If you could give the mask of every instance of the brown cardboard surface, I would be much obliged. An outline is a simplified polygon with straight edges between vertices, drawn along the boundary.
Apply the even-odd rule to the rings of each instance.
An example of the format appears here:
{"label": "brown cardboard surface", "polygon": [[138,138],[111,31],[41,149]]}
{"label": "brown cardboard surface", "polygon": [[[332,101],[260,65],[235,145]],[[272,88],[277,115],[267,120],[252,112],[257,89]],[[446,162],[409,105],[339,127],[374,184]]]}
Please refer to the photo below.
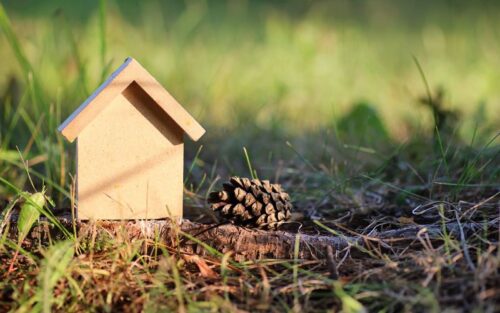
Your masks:
{"label": "brown cardboard surface", "polygon": [[196,141],[206,132],[203,128],[175,99],[169,92],[134,59],[128,58],[126,62],[104,83],[61,125],[59,129],[64,136],[71,142],[78,137],[88,124],[92,122],[109,103],[113,99],[133,82],[137,83],[172,120],[191,138]]}
{"label": "brown cardboard surface", "polygon": [[173,217],[182,217],[183,175],[183,131],[173,119],[163,111],[144,89],[134,82],[120,93],[99,111],[78,135],[77,161],[78,215],[79,219],[154,219],[168,217],[170,212]]}

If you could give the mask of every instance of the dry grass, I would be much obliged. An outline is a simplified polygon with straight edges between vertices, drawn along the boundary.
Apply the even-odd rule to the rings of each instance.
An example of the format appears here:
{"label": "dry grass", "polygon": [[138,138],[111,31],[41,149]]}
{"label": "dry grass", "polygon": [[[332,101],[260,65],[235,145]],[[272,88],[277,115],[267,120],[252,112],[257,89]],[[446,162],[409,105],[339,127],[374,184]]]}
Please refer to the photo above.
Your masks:
{"label": "dry grass", "polygon": [[[28,258],[24,253],[13,273],[7,273],[14,246],[2,245],[1,288],[1,308],[7,310],[40,309],[48,300],[50,308],[57,311],[121,311],[125,312],[175,310],[187,312],[198,311],[297,311],[312,312],[332,310],[349,312],[374,311],[439,312],[443,310],[494,312],[500,300],[498,287],[499,273],[499,186],[490,186],[493,182],[483,181],[483,185],[471,184],[460,187],[434,183],[430,186],[417,186],[412,180],[422,168],[402,170],[391,180],[381,180],[394,166],[378,172],[379,179],[367,178],[362,181],[328,187],[334,178],[322,171],[314,172],[299,158],[288,164],[284,164],[280,180],[296,199],[296,211],[302,213],[301,219],[283,227],[293,232],[364,238],[364,245],[350,245],[343,250],[333,251],[333,259],[299,260],[259,260],[235,261],[231,253],[222,254],[208,247],[206,257],[179,252],[176,247],[181,234],[168,245],[161,238],[132,240],[124,229],[115,230],[113,236],[98,225],[83,237],[69,243],[25,246],[32,255]],[[379,238],[381,233],[422,224],[435,225],[439,232],[422,229],[415,235]],[[188,191],[187,206],[195,211],[198,218],[206,186],[197,193]],[[59,249],[69,249],[75,254],[58,273],[56,266],[64,259]],[[485,151],[485,171],[494,171],[495,160],[489,162]],[[399,151],[399,163],[408,162],[405,151]],[[457,181],[462,171],[449,169],[455,176],[447,179]],[[47,299],[42,297],[45,288],[49,288]],[[451,231],[445,225],[460,225]],[[52,280],[45,275],[48,271],[56,278]],[[296,176],[297,171],[306,171],[306,175]],[[313,167],[321,167],[321,163],[312,162]],[[454,165],[453,159],[448,159],[449,167]],[[198,174],[193,170],[191,179]]]}
{"label": "dry grass", "polygon": [[[0,3],[1,56],[18,67],[10,81],[5,77],[6,90],[0,97],[0,311],[35,312],[138,312],[174,311],[187,312],[247,311],[278,312],[367,312],[496,312],[500,304],[500,230],[500,151],[497,115],[491,113],[498,103],[497,78],[492,68],[498,63],[495,32],[483,31],[499,12],[495,7],[460,15],[459,21],[444,6],[432,23],[423,18],[412,32],[380,22],[388,19],[376,14],[353,26],[341,19],[351,6],[347,6],[331,25],[328,4],[303,15],[265,4],[235,4],[224,9],[235,14],[217,15],[220,11],[196,2],[166,11],[161,4],[146,5],[137,25],[121,19],[115,8],[102,0],[98,17],[79,29],[72,28],[63,12],[57,12],[53,19],[11,20]],[[110,54],[132,51],[187,104],[210,130],[200,146],[186,145],[185,208],[191,220],[211,223],[220,221],[207,208],[205,196],[229,175],[256,176],[281,183],[293,198],[297,218],[282,228],[294,234],[363,238],[361,243],[330,251],[330,257],[303,260],[298,258],[301,245],[294,247],[294,259],[236,260],[233,253],[224,254],[206,245],[204,257],[177,250],[181,232],[166,238],[131,238],[124,228],[111,231],[97,223],[78,237],[71,225],[63,236],[60,226],[51,226],[60,236],[24,242],[13,271],[8,270],[18,245],[8,237],[9,208],[18,209],[25,191],[41,190],[44,185],[57,206],[49,208],[57,215],[73,205],[72,150],[55,131],[69,105],[83,99],[109,70]],[[416,66],[401,47],[410,44],[426,60]],[[427,86],[427,74],[431,83],[442,80],[450,96]],[[377,8],[359,3],[370,12],[392,11],[393,2]],[[233,38],[245,38],[247,44],[237,49]],[[354,102],[362,97],[377,101],[378,105]],[[403,234],[397,232],[412,226],[421,231]],[[22,29],[37,29],[34,41]],[[406,22],[404,6],[399,17]],[[486,97],[488,101],[484,106],[477,101]],[[77,39],[89,44],[79,48]],[[126,33],[129,43],[120,43]]]}

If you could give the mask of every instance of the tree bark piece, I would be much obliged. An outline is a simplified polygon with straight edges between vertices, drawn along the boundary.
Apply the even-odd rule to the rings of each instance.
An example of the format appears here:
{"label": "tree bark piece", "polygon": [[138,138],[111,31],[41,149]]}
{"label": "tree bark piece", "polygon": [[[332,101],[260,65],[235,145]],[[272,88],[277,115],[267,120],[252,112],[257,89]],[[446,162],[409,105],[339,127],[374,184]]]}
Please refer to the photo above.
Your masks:
{"label": "tree bark piece", "polygon": [[[378,232],[373,232],[368,236],[344,236],[300,234],[283,231],[270,231],[244,228],[230,224],[216,225],[198,224],[185,219],[180,225],[169,220],[150,220],[146,221],[114,221],[80,222],[74,226],[81,241],[96,239],[113,238],[125,235],[129,241],[144,239],[157,240],[170,247],[177,248],[182,252],[203,255],[210,254],[200,242],[210,246],[223,253],[232,252],[234,260],[247,260],[268,258],[279,259],[294,259],[294,252],[295,240],[300,240],[298,259],[326,259],[328,247],[332,247],[333,252],[352,246],[368,247],[375,245],[383,247],[390,247],[393,242],[400,240],[408,240],[417,238],[417,234],[425,228],[425,232],[430,239],[437,239],[441,238],[442,225],[415,225],[393,230]],[[45,243],[52,239],[63,238],[59,230],[42,219],[40,224],[34,227],[24,244],[29,245],[39,242]],[[487,223],[446,223],[447,232],[454,236],[458,235],[461,227],[466,234],[487,228],[499,230],[499,221],[495,219]],[[9,229],[9,238],[13,240],[17,239],[17,230],[14,217]],[[71,231],[73,227],[71,217],[63,216],[57,219]],[[185,238],[182,233],[188,234],[196,240]],[[183,238],[180,242],[176,238]]]}

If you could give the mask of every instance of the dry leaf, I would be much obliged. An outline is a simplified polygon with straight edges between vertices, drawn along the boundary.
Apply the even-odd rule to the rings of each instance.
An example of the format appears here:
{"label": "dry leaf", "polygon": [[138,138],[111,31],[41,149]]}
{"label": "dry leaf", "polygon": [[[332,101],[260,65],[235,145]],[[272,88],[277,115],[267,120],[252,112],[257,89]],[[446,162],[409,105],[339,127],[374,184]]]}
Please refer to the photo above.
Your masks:
{"label": "dry leaf", "polygon": [[208,265],[203,258],[201,258],[197,255],[184,255],[183,257],[186,261],[191,263],[195,263],[200,271],[200,275],[203,277],[216,279],[219,275],[214,271]]}

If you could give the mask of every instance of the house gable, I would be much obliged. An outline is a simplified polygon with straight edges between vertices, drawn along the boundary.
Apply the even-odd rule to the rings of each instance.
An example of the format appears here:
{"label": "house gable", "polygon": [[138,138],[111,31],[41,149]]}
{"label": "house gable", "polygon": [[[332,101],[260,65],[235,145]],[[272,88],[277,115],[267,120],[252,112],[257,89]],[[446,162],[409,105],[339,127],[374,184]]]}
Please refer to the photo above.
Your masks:
{"label": "house gable", "polygon": [[135,83],[141,87],[153,100],[153,102],[171,118],[169,121],[173,121],[191,138],[196,141],[205,133],[204,129],[142,66],[135,60],[131,58],[127,58],[123,64],[78,108],[59,126],[58,130],[71,142],[75,140],[83,129],[118,95],[122,93],[130,84]]}

